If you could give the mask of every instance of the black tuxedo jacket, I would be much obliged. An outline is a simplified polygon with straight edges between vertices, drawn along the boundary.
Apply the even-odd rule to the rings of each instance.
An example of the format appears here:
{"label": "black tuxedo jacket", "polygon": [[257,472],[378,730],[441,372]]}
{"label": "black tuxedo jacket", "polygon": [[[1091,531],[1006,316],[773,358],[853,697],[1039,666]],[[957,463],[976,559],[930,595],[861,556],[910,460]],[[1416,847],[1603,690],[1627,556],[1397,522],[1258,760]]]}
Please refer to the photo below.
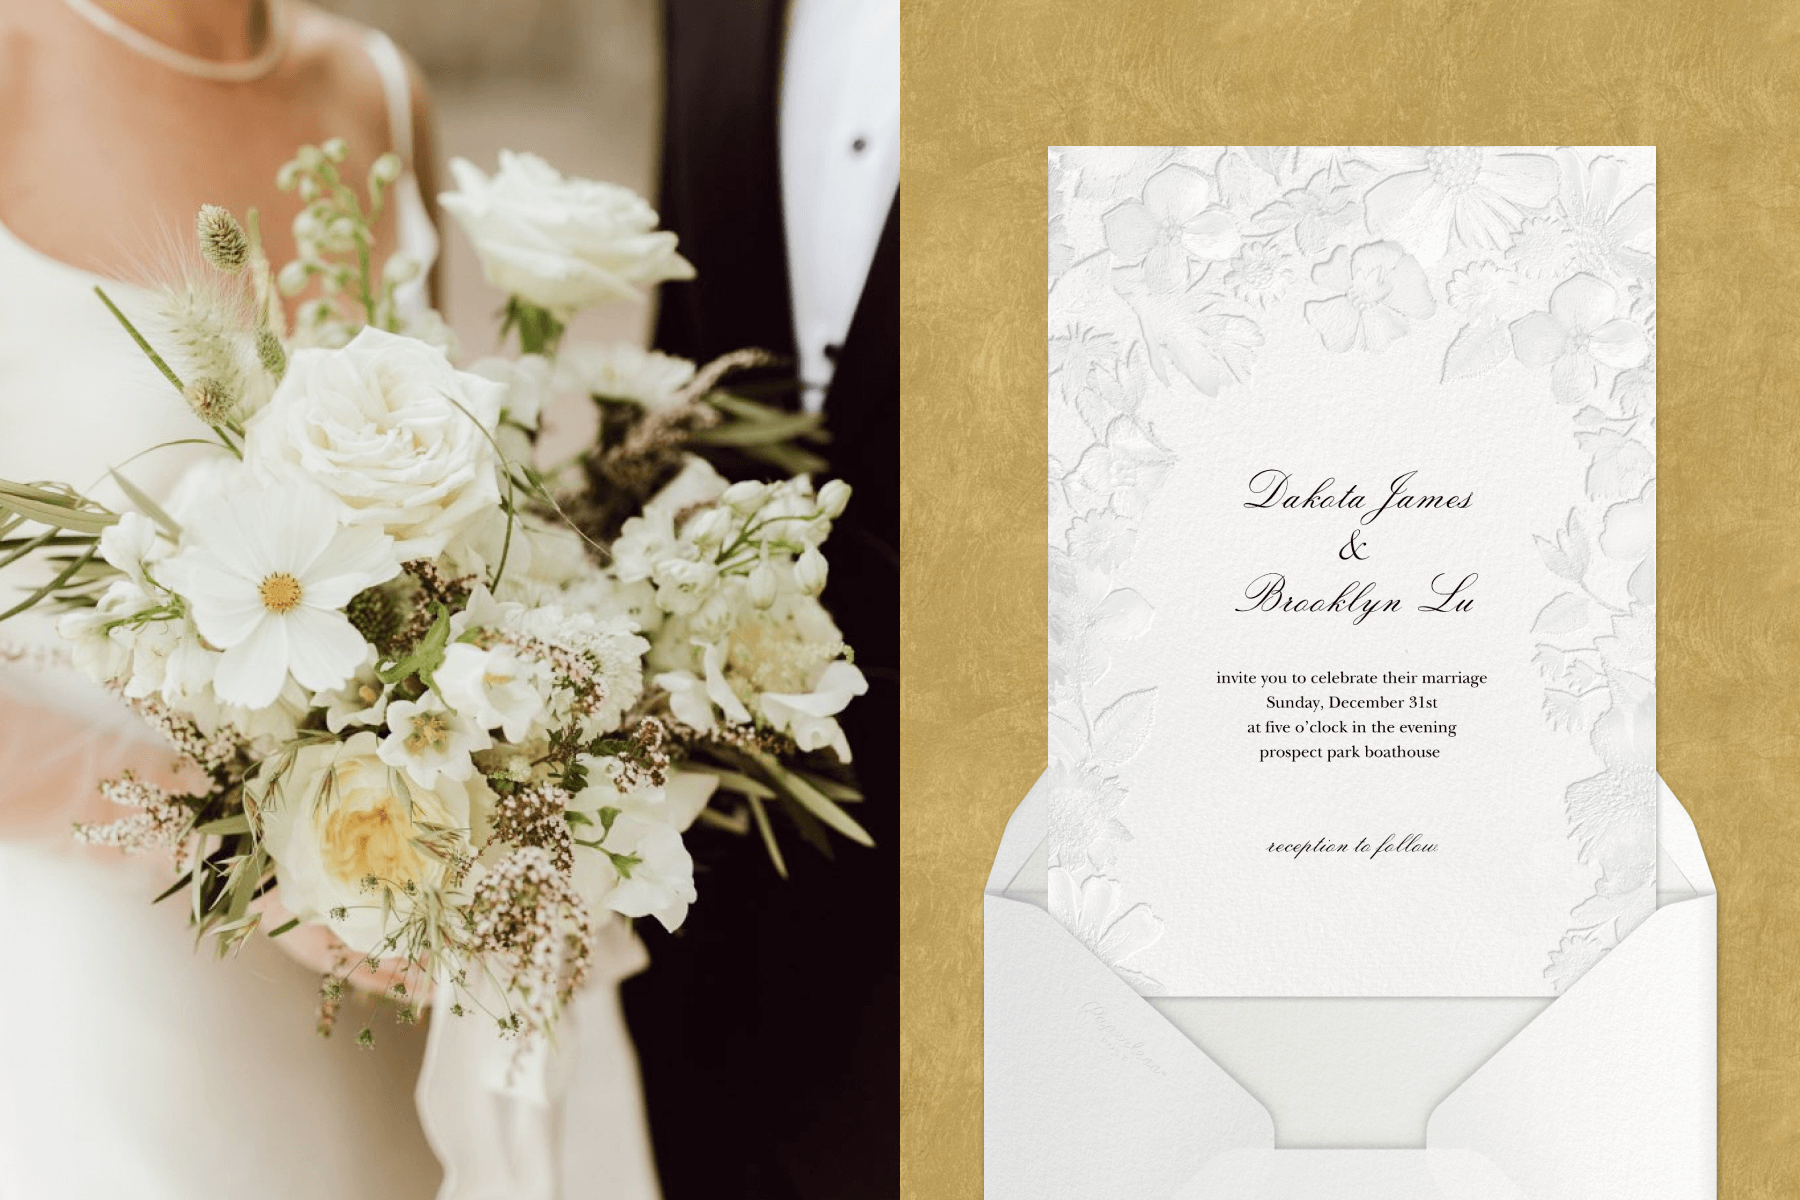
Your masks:
{"label": "black tuxedo jacket", "polygon": [[[791,879],[779,879],[758,843],[699,826],[691,833],[700,899],[676,936],[641,921],[653,968],[623,986],[627,1018],[638,1043],[653,1137],[667,1200],[882,1200],[898,1196],[898,200],[896,196],[826,399],[831,471],[854,487],[851,508],[825,548],[832,568],[825,598],[872,687],[843,718],[865,800],[852,811],[877,840],[873,850],[837,840],[831,861],[780,827]],[[781,0],[666,0],[667,91],[660,213],[697,269],[696,281],[663,285],[656,335],[658,348],[700,361],[749,346],[792,357],[794,347],[782,212],[777,131],[784,6]]]}

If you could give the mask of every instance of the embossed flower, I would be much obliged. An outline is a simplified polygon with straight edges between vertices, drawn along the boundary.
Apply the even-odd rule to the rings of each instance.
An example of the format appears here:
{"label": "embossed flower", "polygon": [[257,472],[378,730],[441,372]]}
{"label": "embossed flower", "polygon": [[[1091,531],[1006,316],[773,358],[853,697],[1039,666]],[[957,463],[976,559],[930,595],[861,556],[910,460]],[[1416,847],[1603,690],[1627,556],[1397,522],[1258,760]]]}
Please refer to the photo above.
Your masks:
{"label": "embossed flower", "polygon": [[1154,945],[1162,936],[1163,924],[1144,903],[1129,904],[1118,882],[1100,875],[1091,875],[1077,886],[1073,874],[1055,865],[1048,871],[1049,910],[1100,959],[1130,977],[1146,978],[1119,964]]}
{"label": "embossed flower", "polygon": [[1452,273],[1446,285],[1446,297],[1451,307],[1470,323],[1489,321],[1503,316],[1519,298],[1519,288],[1514,278],[1491,261],[1476,261],[1466,268]]}
{"label": "embossed flower", "polygon": [[1523,211],[1545,207],[1556,195],[1558,171],[1554,160],[1542,154],[1501,152],[1482,147],[1410,147],[1394,151],[1405,168],[1371,187],[1364,197],[1367,226],[1374,235],[1403,243],[1422,263],[1435,263],[1455,244],[1481,249],[1499,249],[1523,219]]}
{"label": "embossed flower", "polygon": [[1108,506],[1122,516],[1132,517],[1141,513],[1170,470],[1173,459],[1129,420],[1121,419],[1112,423],[1105,441],[1089,447],[1064,482],[1071,487],[1071,500],[1091,507]]}
{"label": "embossed flower", "polygon": [[1553,392],[1557,399],[1569,404],[1587,397],[1597,384],[1599,365],[1621,370],[1640,366],[1649,355],[1649,344],[1642,328],[1632,321],[1615,317],[1619,298],[1612,286],[1584,272],[1563,282],[1550,294],[1548,311],[1531,312],[1510,325],[1515,356],[1527,367],[1551,366]]}
{"label": "embossed flower", "polygon": [[1292,258],[1270,239],[1244,243],[1225,274],[1224,283],[1239,300],[1264,308],[1280,298],[1294,278]]}
{"label": "embossed flower", "polygon": [[1567,222],[1560,216],[1545,215],[1528,218],[1514,234],[1506,253],[1507,260],[1520,274],[1531,279],[1541,279],[1560,275],[1567,271],[1574,260],[1574,242]]}
{"label": "embossed flower", "polygon": [[1113,512],[1102,509],[1076,518],[1069,527],[1068,540],[1069,552],[1084,565],[1103,570],[1114,570],[1129,558],[1135,546],[1136,529],[1133,523]]}
{"label": "embossed flower", "polygon": [[1556,152],[1560,172],[1559,203],[1568,220],[1572,260],[1582,270],[1592,272],[1612,271],[1625,276],[1652,276],[1654,258],[1641,247],[1647,235],[1653,231],[1655,215],[1655,187],[1649,183],[1621,199],[1620,194],[1625,163],[1617,158],[1601,154],[1585,165],[1580,152],[1567,147]]}
{"label": "embossed flower", "polygon": [[1107,247],[1119,261],[1130,264],[1142,263],[1145,284],[1152,292],[1167,293],[1182,290],[1191,281],[1190,260],[1224,260],[1235,254],[1241,241],[1229,213],[1214,205],[1211,185],[1203,174],[1189,167],[1172,163],[1148,179],[1139,200],[1128,201],[1107,212],[1102,219]]}
{"label": "embossed flower", "polygon": [[1318,331],[1326,348],[1342,353],[1357,345],[1378,353],[1410,330],[1410,320],[1430,318],[1436,310],[1429,283],[1418,262],[1393,241],[1366,244],[1352,253],[1342,246],[1313,270],[1313,283],[1340,294],[1305,304],[1306,319]]}
{"label": "embossed flower", "polygon": [[1312,258],[1340,240],[1363,220],[1363,209],[1354,189],[1332,181],[1333,169],[1325,168],[1314,173],[1303,188],[1291,190],[1256,214],[1252,221],[1260,229],[1292,227],[1296,245],[1303,255]]}

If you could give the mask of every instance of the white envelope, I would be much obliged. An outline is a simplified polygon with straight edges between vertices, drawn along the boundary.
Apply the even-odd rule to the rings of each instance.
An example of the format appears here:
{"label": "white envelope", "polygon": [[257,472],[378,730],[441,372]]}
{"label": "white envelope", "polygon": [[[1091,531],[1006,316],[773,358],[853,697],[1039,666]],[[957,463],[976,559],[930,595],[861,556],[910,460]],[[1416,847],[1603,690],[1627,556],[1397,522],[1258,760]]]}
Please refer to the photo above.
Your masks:
{"label": "white envelope", "polygon": [[1693,822],[1660,780],[1658,910],[1556,999],[1410,999],[1146,1000],[1043,909],[1046,803],[1041,780],[1008,823],[985,893],[985,1194],[988,1200],[1701,1200],[1716,1196],[1716,895]]}

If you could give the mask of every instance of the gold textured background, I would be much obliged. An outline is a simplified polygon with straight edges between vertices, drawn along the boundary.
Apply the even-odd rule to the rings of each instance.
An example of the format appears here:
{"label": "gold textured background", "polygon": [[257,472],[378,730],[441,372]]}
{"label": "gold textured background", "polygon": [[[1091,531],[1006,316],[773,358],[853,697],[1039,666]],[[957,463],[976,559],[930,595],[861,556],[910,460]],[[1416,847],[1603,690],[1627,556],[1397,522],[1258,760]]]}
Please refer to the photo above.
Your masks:
{"label": "gold textured background", "polygon": [[1660,0],[1492,0],[1160,3],[1132,0],[906,0],[904,11],[903,438],[903,1193],[914,1200],[954,1200],[981,1195],[981,888],[1006,818],[1044,765],[1046,145],[1055,144],[1656,144],[1659,164],[1660,769],[1697,821],[1720,891],[1720,1195],[1730,1200],[1800,1197],[1800,497],[1800,160],[1799,11],[1794,4]]}

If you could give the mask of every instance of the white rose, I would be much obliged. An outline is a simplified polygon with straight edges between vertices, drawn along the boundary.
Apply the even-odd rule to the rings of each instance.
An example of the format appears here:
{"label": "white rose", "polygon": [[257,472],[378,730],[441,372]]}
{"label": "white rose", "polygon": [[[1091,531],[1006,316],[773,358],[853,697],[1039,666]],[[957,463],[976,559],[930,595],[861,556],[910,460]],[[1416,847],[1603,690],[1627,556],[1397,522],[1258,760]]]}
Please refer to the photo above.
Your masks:
{"label": "white rose", "polygon": [[656,230],[657,214],[632,190],[608,183],[566,178],[536,155],[501,151],[498,172],[491,178],[463,158],[450,163],[458,190],[440,195],[442,207],[457,218],[471,238],[490,283],[565,320],[580,309],[611,301],[642,299],[642,289],[664,280],[693,278],[693,267],[676,252],[676,235]]}
{"label": "white rose", "polygon": [[247,424],[244,458],[264,479],[298,471],[336,495],[348,507],[347,524],[376,526],[393,537],[400,560],[436,557],[460,528],[496,507],[501,494],[492,437],[507,390],[504,385],[455,369],[440,349],[368,326],[341,350],[297,350],[272,401]]}
{"label": "white rose", "polygon": [[[300,920],[322,922],[359,954],[390,949],[380,944],[410,916],[416,900],[405,891],[408,883],[426,891],[443,885],[445,864],[416,845],[428,825],[462,831],[466,839],[474,807],[490,805],[493,797],[479,776],[463,782],[440,775],[430,789],[399,780],[400,773],[377,758],[378,738],[365,730],[342,742],[316,743],[297,750],[289,766],[280,755],[266,761],[248,789],[260,813],[264,844],[276,863],[280,899]],[[380,882],[377,890],[366,890],[362,882],[371,876]],[[383,917],[384,899],[392,906],[386,921]]]}

